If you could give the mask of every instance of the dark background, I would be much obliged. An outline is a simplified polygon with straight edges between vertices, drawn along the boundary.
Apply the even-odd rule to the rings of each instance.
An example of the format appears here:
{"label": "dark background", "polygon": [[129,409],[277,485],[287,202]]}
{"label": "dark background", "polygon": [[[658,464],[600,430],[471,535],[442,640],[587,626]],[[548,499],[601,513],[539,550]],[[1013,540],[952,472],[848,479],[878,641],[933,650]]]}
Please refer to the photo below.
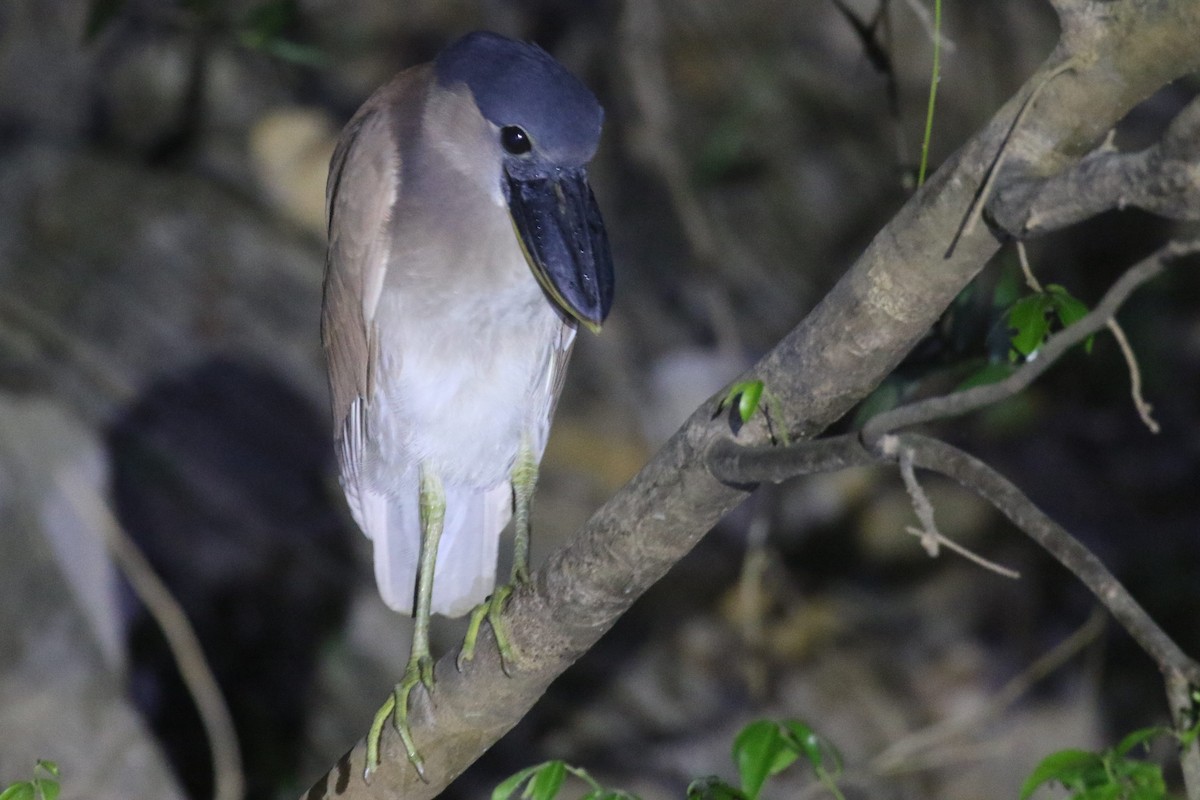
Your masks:
{"label": "dark background", "polygon": [[[803,316],[910,194],[918,161],[932,46],[914,2],[891,0],[868,47],[838,5],[824,1],[461,2],[357,0],[6,0],[0,7],[0,706],[0,785],[26,777],[37,756],[61,763],[65,798],[204,797],[209,790],[207,745],[156,628],[104,558],[99,532],[115,522],[138,541],[191,616],[236,715],[252,798],[295,797],[361,735],[406,659],[410,624],[384,609],[371,581],[368,544],[348,520],[333,475],[318,324],[323,253],[324,175],[337,131],[374,87],[466,31],[483,27],[539,42],[594,88],[608,114],[592,181],[608,223],[617,269],[616,307],[601,337],[580,336],[534,509],[535,564],[628,477],[697,404],[739,374]],[[822,476],[759,493],[708,537],[445,796],[483,797],[502,776],[548,757],[562,757],[646,798],[679,797],[692,776],[732,772],[728,752],[733,733],[755,716],[803,718],[835,742],[847,758],[847,797],[1012,797],[1039,757],[1066,746],[1099,747],[1166,715],[1153,665],[1111,626],[1005,709],[988,709],[990,698],[1089,618],[1092,603],[1064,572],[976,499],[930,478],[942,531],[1023,574],[1014,583],[947,555],[932,561],[902,529],[915,521],[897,475],[881,469]],[[1139,356],[1162,434],[1150,435],[1128,402],[1126,370],[1109,336],[1067,359],[1022,397],[939,430],[1012,476],[1042,507],[1102,555],[1184,648],[1199,653],[1200,324],[1197,277],[1180,270],[1139,292],[1120,316]],[[1043,1],[946,2],[943,69],[930,157],[934,168],[1030,76],[1057,38],[1056,21]],[[881,403],[947,389],[1004,344],[996,287],[1015,287],[1015,255],[1006,249],[884,387]],[[1128,210],[1032,242],[1034,269],[1091,303],[1123,269],[1174,232],[1172,224]],[[1117,146],[1145,147],[1198,87],[1188,82],[1162,90],[1120,126]],[[917,753],[885,759],[885,748],[942,719],[976,721]],[[749,539],[765,536],[766,567],[758,584],[739,583]],[[435,653],[457,646],[460,624],[435,623]],[[793,798],[808,779],[798,769],[776,796]],[[845,5],[868,23],[879,7],[865,0]]]}

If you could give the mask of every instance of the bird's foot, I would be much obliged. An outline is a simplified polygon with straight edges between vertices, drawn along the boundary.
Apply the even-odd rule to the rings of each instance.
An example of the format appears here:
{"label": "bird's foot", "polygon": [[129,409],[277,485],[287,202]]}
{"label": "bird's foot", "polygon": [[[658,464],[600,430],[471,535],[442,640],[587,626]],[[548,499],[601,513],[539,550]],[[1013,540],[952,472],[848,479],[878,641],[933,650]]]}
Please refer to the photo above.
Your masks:
{"label": "bird's foot", "polygon": [[433,687],[433,659],[428,655],[412,655],[402,678],[394,688],[392,693],[376,713],[367,737],[366,767],[363,779],[368,782],[380,763],[380,748],[384,726],[389,716],[403,743],[408,758],[422,780],[426,780],[423,760],[416,748],[408,722],[408,706],[409,696],[414,688],[421,684],[430,692]]}
{"label": "bird's foot", "polygon": [[501,660],[501,667],[506,675],[511,675],[511,667],[520,660],[521,654],[509,638],[507,625],[502,618],[502,614],[512,593],[517,584],[528,582],[528,574],[523,570],[514,570],[512,583],[498,587],[490,598],[473,609],[462,647],[456,661],[457,668],[461,671],[464,665],[473,660],[478,636],[482,625],[485,620],[492,629]]}

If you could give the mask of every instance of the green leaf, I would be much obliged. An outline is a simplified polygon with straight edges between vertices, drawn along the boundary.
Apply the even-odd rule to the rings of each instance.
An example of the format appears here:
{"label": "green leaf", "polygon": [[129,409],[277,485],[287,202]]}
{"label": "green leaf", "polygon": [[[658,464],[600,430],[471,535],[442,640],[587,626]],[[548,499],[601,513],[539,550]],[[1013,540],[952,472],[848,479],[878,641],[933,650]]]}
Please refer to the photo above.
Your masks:
{"label": "green leaf", "polygon": [[1166,787],[1161,768],[1158,764],[1135,759],[1119,759],[1112,766],[1114,774],[1123,779],[1122,784],[1153,793],[1160,797],[1165,796]]}
{"label": "green leaf", "polygon": [[32,783],[27,781],[23,781],[11,785],[2,792],[0,792],[0,800],[35,800],[35,789]]}
{"label": "green leaf", "polygon": [[788,747],[777,723],[769,720],[759,720],[746,726],[735,739],[733,750],[733,758],[739,772],[743,792],[751,800],[757,798],[767,777],[778,772],[794,761],[797,756],[796,751]]}
{"label": "green leaf", "polygon": [[1052,301],[1054,310],[1063,326],[1067,327],[1087,315],[1089,309],[1084,303],[1076,298],[1060,285],[1053,284],[1046,287],[1046,293]]}
{"label": "green leaf", "polygon": [[1039,763],[1023,784],[1019,796],[1021,800],[1027,800],[1037,788],[1049,782],[1056,781],[1074,789],[1082,790],[1089,784],[1088,777],[1097,770],[1103,771],[1103,761],[1099,754],[1074,749],[1060,751],[1050,754]]}
{"label": "green leaf", "polygon": [[741,791],[725,782],[716,776],[707,776],[693,780],[687,787],[686,800],[746,800],[746,796]]}
{"label": "green leaf", "polygon": [[787,738],[792,747],[805,756],[816,772],[825,771],[833,775],[840,774],[842,767],[841,754],[835,746],[805,723],[795,720],[789,720],[782,723]]}
{"label": "green leaf", "polygon": [[1045,294],[1036,294],[1020,299],[1010,310],[1008,316],[1009,326],[1013,331],[1011,342],[1012,348],[1019,356],[1028,357],[1041,346],[1050,330],[1050,324],[1046,314],[1050,302]]}
{"label": "green leaf", "polygon": [[566,775],[565,763],[560,760],[553,760],[543,764],[527,787],[522,797],[532,800],[553,800],[564,782]]}
{"label": "green leaf", "polygon": [[747,422],[757,409],[764,387],[762,381],[754,380],[750,381],[741,381],[731,386],[725,397],[718,405],[718,414],[727,406],[732,406],[736,400],[739,417],[743,423]]}
{"label": "green leaf", "polygon": [[45,778],[38,778],[33,781],[36,789],[42,800],[57,800],[60,792],[60,788],[59,784],[56,780]]}
{"label": "green leaf", "polygon": [[1200,736],[1200,722],[1178,735],[1180,746],[1185,749],[1191,746]]}
{"label": "green leaf", "polygon": [[[1084,303],[1073,296],[1061,285],[1051,284],[1046,287],[1047,296],[1051,299],[1054,311],[1058,318],[1063,328],[1067,328],[1089,313],[1089,309]],[[1095,338],[1094,335],[1088,337],[1085,343],[1085,352],[1091,353]]]}
{"label": "green leaf", "polygon": [[37,759],[35,767],[35,771],[40,770],[44,771],[54,778],[56,779],[60,777],[59,768],[56,762],[42,759]]}
{"label": "green leaf", "polygon": [[743,422],[748,422],[758,408],[759,402],[763,392],[763,383],[760,381],[752,381],[747,384],[741,393],[740,400],[738,406],[738,413]]}
{"label": "green leaf", "polygon": [[519,788],[524,782],[545,765],[544,763],[523,769],[507,778],[494,789],[491,796],[491,800],[508,800]]}
{"label": "green leaf", "polygon": [[1102,783],[1079,791],[1073,796],[1072,800],[1121,800],[1121,794],[1122,788],[1119,784],[1113,783]]}
{"label": "green leaf", "polygon": [[820,739],[816,733],[808,726],[801,722],[792,720],[784,723],[784,728],[789,742],[795,751],[805,756],[814,769],[822,767],[823,757]]}
{"label": "green leaf", "polygon": [[1112,751],[1116,756],[1124,756],[1140,745],[1144,745],[1158,737],[1169,734],[1169,730],[1159,726],[1138,729],[1125,736]]}

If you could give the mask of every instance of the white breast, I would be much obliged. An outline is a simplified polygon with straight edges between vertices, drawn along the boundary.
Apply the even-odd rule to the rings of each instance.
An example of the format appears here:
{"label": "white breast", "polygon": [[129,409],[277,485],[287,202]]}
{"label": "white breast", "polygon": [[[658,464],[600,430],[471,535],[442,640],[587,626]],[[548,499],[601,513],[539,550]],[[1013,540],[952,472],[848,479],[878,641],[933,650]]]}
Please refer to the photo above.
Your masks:
{"label": "white breast", "polygon": [[488,488],[507,480],[525,432],[535,437],[538,456],[544,446],[549,406],[553,402],[550,369],[564,323],[523,263],[521,279],[490,287],[471,282],[456,287],[449,282],[437,291],[403,291],[385,288],[377,316],[380,362],[369,418],[371,444],[367,458],[369,479],[381,488],[419,460],[435,470],[446,483]]}

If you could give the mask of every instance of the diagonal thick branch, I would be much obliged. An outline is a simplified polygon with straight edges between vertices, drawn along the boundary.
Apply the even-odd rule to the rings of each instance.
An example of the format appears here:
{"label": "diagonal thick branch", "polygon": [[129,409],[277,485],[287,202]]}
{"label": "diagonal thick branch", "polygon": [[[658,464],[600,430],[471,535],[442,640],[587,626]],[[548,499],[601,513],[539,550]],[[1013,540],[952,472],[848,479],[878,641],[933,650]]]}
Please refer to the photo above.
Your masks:
{"label": "diagonal thick branch", "polygon": [[[744,377],[760,380],[771,388],[790,417],[781,421],[797,440],[815,436],[876,387],[1002,244],[991,231],[978,229],[961,237],[951,257],[943,256],[986,171],[1002,146],[1018,147],[1022,164],[1048,176],[1075,163],[1135,104],[1171,80],[1200,68],[1200,4],[1191,0],[1133,1],[1108,14],[1088,15],[1086,24],[1073,24],[1041,70],[909,200],[820,304]],[[427,783],[417,777],[391,729],[384,731],[383,762],[368,786],[361,779],[366,749],[360,741],[304,796],[309,800],[323,797],[431,799],[521,718],[557,676],[589,649],[628,607],[746,495],[749,487],[727,486],[708,472],[705,456],[711,443],[728,435],[724,422],[713,418],[716,397],[699,409],[625,488],[603,505],[582,529],[535,574],[533,586],[513,596],[505,615],[514,642],[525,657],[511,677],[504,676],[493,649],[482,644],[474,664],[459,674],[452,652],[437,662],[435,692],[417,694],[410,719],[414,740],[426,759]],[[1050,82],[1010,142],[1006,136],[1023,98],[1061,63],[1075,57],[1079,66]],[[766,441],[767,431],[748,425],[742,434]]]}

